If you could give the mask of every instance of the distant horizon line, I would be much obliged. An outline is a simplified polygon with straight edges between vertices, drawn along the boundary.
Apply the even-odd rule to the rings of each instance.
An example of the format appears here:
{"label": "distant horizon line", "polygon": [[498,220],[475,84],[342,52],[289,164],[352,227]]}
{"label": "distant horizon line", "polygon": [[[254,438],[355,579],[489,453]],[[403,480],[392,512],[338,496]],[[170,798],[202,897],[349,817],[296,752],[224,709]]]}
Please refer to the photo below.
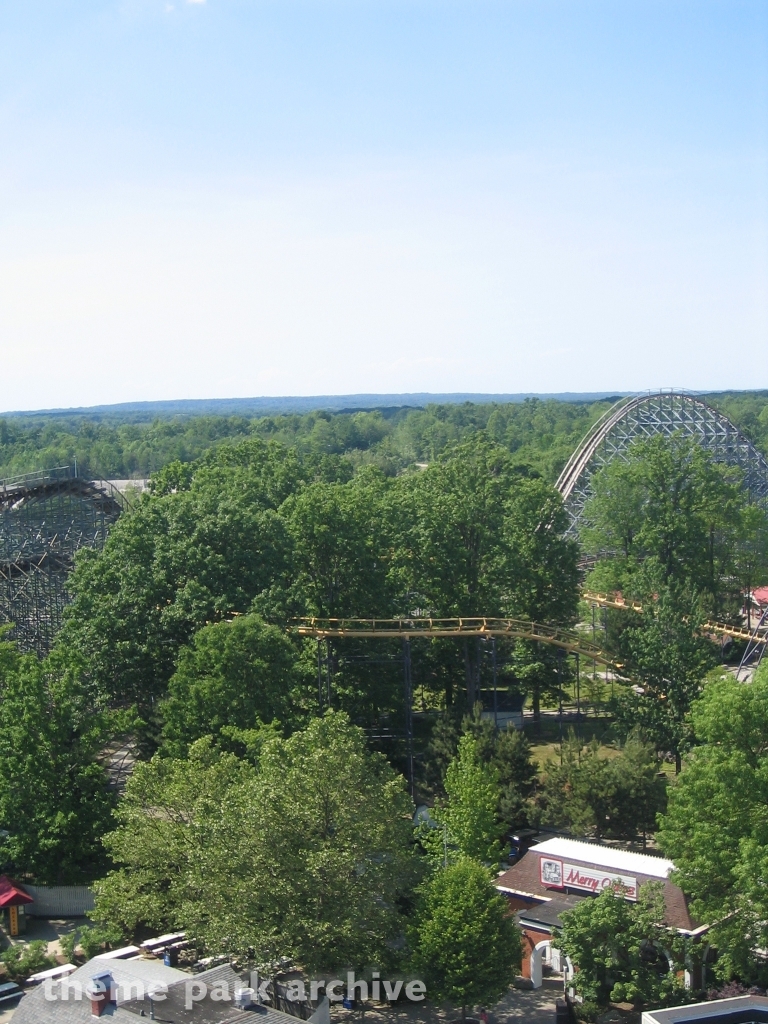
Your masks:
{"label": "distant horizon line", "polygon": [[[623,398],[647,392],[623,390],[591,392],[550,392],[493,393],[453,392],[355,393],[343,395],[287,396],[258,396],[243,398],[153,400],[31,410],[13,410],[0,413],[1,417],[75,417],[127,415],[197,415],[278,414],[320,411],[362,411],[385,408],[417,408],[434,404],[518,404],[530,399],[583,403]],[[726,389],[722,391],[694,391],[689,393],[702,395],[754,393],[747,389]],[[755,389],[755,393],[760,393],[765,389]]]}

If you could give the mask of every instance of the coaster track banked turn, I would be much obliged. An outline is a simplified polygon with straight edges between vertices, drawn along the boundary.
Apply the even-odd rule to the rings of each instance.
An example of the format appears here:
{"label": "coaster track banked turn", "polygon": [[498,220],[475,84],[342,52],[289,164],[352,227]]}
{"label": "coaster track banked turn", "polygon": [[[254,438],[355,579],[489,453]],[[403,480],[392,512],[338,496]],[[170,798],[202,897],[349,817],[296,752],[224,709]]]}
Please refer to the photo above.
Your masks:
{"label": "coaster track banked turn", "polygon": [[402,639],[476,637],[481,638],[502,637],[542,642],[571,653],[578,654],[620,673],[622,666],[595,644],[588,641],[576,630],[524,620],[478,616],[450,618],[413,618],[371,619],[355,618],[338,619],[328,618],[304,618],[296,620],[294,628],[299,635],[319,639],[342,638],[398,638]]}

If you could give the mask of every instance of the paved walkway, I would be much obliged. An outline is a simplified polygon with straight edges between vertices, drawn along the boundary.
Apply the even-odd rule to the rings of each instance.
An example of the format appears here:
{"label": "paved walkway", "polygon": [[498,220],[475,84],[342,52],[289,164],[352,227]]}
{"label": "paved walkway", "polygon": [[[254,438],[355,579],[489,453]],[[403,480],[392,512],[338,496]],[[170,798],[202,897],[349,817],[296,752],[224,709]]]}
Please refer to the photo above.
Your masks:
{"label": "paved walkway", "polygon": [[12,1005],[5,1004],[5,1008],[0,1010],[0,1024],[9,1024],[15,1011],[17,1004],[10,1004]]}
{"label": "paved walkway", "polygon": [[[544,978],[543,987],[537,990],[512,988],[496,1006],[489,1010],[489,1024],[555,1024],[556,999],[562,996],[563,988],[562,978]],[[332,1024],[450,1024],[460,1018],[460,1011],[446,1006],[437,1006],[427,1003],[399,1003],[391,1008],[380,1006],[368,1009],[362,1014],[358,1011],[344,1011],[338,1003],[332,1007]],[[478,1007],[469,1011],[477,1020]]]}
{"label": "paved walkway", "polygon": [[[545,978],[539,990],[512,989],[489,1014],[489,1024],[555,1024],[555,1002],[562,994],[563,988],[562,979]],[[445,1024],[461,1015],[458,1011],[435,1007],[429,1004],[399,1004],[394,1008],[386,1010],[378,1009],[361,1014],[340,1010],[335,1006],[332,1018],[334,1024],[411,1024]],[[0,1024],[10,1024],[16,1006],[0,1009]]]}
{"label": "paved walkway", "polygon": [[563,979],[545,978],[540,989],[534,990],[512,989],[493,1010],[493,1017],[498,1024],[525,1022],[529,1024],[554,1024],[555,1019],[556,1001],[563,993]]}

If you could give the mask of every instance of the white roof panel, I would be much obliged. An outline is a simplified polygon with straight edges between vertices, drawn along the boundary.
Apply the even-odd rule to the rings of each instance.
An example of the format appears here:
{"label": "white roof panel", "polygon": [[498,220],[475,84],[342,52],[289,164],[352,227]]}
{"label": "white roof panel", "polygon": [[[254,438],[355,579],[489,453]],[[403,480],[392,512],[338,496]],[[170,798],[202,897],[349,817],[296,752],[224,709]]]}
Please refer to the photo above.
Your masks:
{"label": "white roof panel", "polygon": [[665,880],[674,868],[674,864],[670,860],[626,850],[564,838],[557,837],[545,841],[530,848],[530,852],[614,869],[631,874],[640,874]]}

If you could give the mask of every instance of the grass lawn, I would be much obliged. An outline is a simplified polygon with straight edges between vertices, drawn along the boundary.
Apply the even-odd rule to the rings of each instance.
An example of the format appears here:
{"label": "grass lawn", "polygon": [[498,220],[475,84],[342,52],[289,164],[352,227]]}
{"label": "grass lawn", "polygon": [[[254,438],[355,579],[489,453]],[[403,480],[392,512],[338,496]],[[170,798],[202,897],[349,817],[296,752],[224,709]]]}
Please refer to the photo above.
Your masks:
{"label": "grass lawn", "polygon": [[[531,756],[541,768],[549,759],[559,757],[560,735],[559,719],[557,715],[544,713],[539,724],[535,725],[531,719],[525,719],[524,732],[531,745]],[[584,719],[579,722],[563,721],[563,737],[567,739],[568,729],[573,729],[576,734],[581,736],[586,745],[595,739],[601,744],[601,755],[610,758],[617,756],[618,752],[613,745],[612,719],[605,717]]]}

